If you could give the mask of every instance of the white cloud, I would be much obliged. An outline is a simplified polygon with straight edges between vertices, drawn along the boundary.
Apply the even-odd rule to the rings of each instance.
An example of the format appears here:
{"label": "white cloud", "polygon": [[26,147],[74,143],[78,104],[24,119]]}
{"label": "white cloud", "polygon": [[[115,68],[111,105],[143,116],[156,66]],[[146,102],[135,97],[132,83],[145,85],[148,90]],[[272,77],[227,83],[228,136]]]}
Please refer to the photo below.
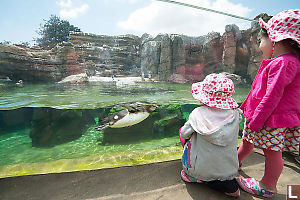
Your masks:
{"label": "white cloud", "polygon": [[[250,27],[250,22],[229,17],[222,15],[193,8],[177,5],[157,1],[153,1],[148,6],[138,9],[131,13],[126,20],[118,22],[117,26],[126,31],[133,31],[141,33],[149,33],[153,35],[160,33],[172,33],[183,34],[193,36],[197,36],[207,34],[208,32],[215,31],[222,33],[224,33],[225,25],[235,23],[242,29]],[[245,17],[250,13],[250,9],[240,4],[234,4],[227,0],[217,0],[213,2],[212,0],[193,0],[193,5],[196,5],[225,12],[236,15]],[[188,0],[182,0],[179,2],[190,3]]]}
{"label": "white cloud", "polygon": [[127,1],[131,4],[134,4],[138,2],[140,0],[129,0]]}
{"label": "white cloud", "polygon": [[107,4],[108,3],[112,3],[116,2],[119,3],[124,3],[135,4],[139,2],[141,0],[105,0]]}
{"label": "white cloud", "polygon": [[72,0],[68,0],[64,1],[62,0],[56,3],[58,4],[58,5],[62,7],[67,7],[68,8],[72,6]]}
{"label": "white cloud", "polygon": [[61,18],[69,19],[78,17],[79,14],[83,14],[84,13],[89,9],[89,5],[87,4],[86,3],[76,7],[74,6],[72,0],[68,0],[64,1],[63,0],[59,2],[56,3],[62,8],[59,13]]}

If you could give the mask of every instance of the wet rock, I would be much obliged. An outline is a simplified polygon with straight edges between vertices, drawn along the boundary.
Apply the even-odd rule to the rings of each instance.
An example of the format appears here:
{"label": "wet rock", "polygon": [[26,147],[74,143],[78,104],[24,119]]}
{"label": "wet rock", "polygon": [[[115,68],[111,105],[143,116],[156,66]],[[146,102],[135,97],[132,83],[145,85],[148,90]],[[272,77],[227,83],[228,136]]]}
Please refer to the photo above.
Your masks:
{"label": "wet rock", "polygon": [[231,74],[227,72],[223,72],[220,74],[223,74],[233,81],[234,85],[237,86],[242,84],[246,84],[245,83],[242,78],[241,76],[235,74]]}
{"label": "wet rock", "polygon": [[94,118],[95,116],[87,110],[62,110],[50,108],[35,108],[33,114],[32,121],[32,125],[30,135],[32,142],[32,147],[52,147],[56,145],[66,143],[77,139],[81,137],[85,132],[90,125],[95,123]]}
{"label": "wet rock", "polygon": [[86,73],[81,73],[83,74],[78,74],[69,76],[65,78],[61,81],[57,82],[60,84],[66,83],[71,84],[80,84],[87,83],[88,81],[88,75],[87,77]]}

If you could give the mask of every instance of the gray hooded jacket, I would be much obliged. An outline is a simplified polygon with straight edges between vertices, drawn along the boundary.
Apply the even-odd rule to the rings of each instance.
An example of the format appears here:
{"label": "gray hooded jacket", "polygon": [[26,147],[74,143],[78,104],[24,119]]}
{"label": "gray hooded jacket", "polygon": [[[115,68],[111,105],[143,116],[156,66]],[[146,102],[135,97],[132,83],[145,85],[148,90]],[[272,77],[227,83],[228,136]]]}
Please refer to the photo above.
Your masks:
{"label": "gray hooded jacket", "polygon": [[191,176],[204,181],[222,180],[232,180],[237,175],[238,167],[237,145],[238,141],[239,123],[242,119],[241,115],[242,111],[238,109],[223,110],[206,106],[202,106],[193,110],[189,117],[189,119],[181,129],[181,138],[190,140],[185,145],[182,157],[182,162],[184,171]]}

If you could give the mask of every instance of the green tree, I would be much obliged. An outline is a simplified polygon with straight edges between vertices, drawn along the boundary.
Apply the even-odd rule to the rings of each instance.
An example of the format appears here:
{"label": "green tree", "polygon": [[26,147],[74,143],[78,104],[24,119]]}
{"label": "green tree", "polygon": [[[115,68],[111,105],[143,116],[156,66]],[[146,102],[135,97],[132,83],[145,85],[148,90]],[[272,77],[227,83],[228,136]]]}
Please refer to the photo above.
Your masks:
{"label": "green tree", "polygon": [[51,15],[50,19],[48,21],[44,19],[44,24],[41,24],[39,30],[36,32],[42,37],[35,39],[35,40],[39,46],[46,49],[50,49],[54,47],[57,44],[64,41],[68,41],[69,37],[69,33],[73,31],[74,32],[82,32],[79,28],[72,25],[67,21],[66,20],[62,20],[58,17],[55,15]]}
{"label": "green tree", "polygon": [[0,44],[8,45],[11,44],[11,41],[6,41],[5,39],[2,43],[1,41]]}
{"label": "green tree", "polygon": [[20,42],[19,44],[26,47],[30,47],[30,43],[28,42]]}

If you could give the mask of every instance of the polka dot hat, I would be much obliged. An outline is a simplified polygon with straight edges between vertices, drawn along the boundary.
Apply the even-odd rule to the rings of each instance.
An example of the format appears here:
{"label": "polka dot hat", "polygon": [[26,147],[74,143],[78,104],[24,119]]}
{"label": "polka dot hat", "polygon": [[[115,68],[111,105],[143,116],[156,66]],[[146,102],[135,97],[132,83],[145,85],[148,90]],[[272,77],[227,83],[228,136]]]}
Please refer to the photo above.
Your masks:
{"label": "polka dot hat", "polygon": [[297,42],[299,47],[300,47],[300,9],[292,9],[284,11],[283,11],[279,13],[273,17],[268,21],[268,23],[264,22],[261,18],[259,20],[260,26],[265,29],[266,29],[269,37],[272,42],[277,42],[281,41],[285,39],[291,39]]}
{"label": "polka dot hat", "polygon": [[205,79],[201,82],[199,82],[192,84],[192,96],[206,105],[212,107],[223,109],[229,109],[236,108],[239,106],[233,98],[231,94],[235,92],[234,88],[234,85],[231,79],[227,78],[225,75],[221,74],[217,74],[213,73],[214,74],[207,75]]}

